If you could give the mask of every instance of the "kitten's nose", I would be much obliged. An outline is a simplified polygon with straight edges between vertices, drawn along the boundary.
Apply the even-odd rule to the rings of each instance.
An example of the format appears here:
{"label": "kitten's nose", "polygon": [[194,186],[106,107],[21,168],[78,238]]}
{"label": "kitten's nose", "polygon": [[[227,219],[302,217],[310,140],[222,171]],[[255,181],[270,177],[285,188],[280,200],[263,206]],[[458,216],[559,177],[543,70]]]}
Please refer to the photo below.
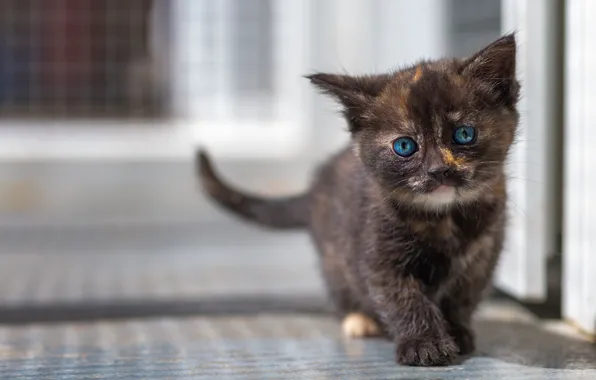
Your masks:
{"label": "kitten's nose", "polygon": [[429,177],[430,176],[440,183],[443,183],[445,179],[449,177],[452,173],[451,169],[447,166],[446,165],[442,165],[440,166],[433,167],[428,170]]}

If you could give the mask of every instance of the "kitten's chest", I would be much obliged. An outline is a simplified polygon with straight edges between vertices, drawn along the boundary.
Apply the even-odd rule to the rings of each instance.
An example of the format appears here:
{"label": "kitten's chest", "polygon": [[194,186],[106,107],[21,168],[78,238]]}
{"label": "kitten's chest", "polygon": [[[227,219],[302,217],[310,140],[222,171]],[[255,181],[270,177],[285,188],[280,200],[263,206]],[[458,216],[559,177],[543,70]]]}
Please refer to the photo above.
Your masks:
{"label": "kitten's chest", "polygon": [[437,288],[469,269],[474,263],[474,257],[481,255],[483,250],[488,246],[487,241],[490,237],[489,231],[477,228],[482,225],[482,221],[458,219],[452,216],[430,220],[411,220],[407,225],[408,245],[402,257],[403,267],[408,275],[413,275],[431,288]]}
{"label": "kitten's chest", "polygon": [[461,222],[450,215],[441,218],[429,219],[413,219],[406,222],[407,235],[411,235],[412,240],[417,242],[422,246],[431,246],[447,253],[451,251],[459,251],[466,242],[466,235]]}

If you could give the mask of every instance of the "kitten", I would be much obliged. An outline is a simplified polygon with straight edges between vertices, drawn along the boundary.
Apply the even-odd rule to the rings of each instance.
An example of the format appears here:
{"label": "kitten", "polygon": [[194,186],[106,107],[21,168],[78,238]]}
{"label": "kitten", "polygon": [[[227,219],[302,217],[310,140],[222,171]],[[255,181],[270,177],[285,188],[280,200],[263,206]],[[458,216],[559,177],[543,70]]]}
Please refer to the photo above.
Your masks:
{"label": "kitten", "polygon": [[470,354],[474,349],[474,334],[470,326],[472,314],[491,280],[504,240],[506,195],[504,164],[514,138],[518,122],[517,105],[520,87],[515,75],[516,45],[514,34],[502,37],[468,58],[425,61],[399,71],[383,75],[359,76],[316,74],[308,77],[315,86],[341,102],[352,138],[350,146],[336,155],[320,168],[308,193],[292,197],[269,200],[243,194],[220,181],[204,152],[197,156],[200,177],[207,192],[221,205],[248,220],[274,228],[308,228],[319,252],[322,271],[334,306],[343,322],[344,333],[355,338],[384,334],[396,342],[396,362],[407,365],[446,365],[454,362],[458,354]]}

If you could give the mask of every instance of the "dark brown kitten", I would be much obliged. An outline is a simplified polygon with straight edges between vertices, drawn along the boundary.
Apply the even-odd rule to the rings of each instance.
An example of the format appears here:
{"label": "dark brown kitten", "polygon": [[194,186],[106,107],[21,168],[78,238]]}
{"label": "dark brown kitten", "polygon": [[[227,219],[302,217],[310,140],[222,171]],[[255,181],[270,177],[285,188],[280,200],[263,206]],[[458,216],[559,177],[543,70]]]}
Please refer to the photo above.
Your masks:
{"label": "dark brown kitten", "polygon": [[466,354],[474,351],[474,335],[470,325],[472,315],[491,279],[504,239],[506,197],[504,163],[516,131],[518,120],[517,104],[519,87],[515,74],[516,48],[514,35],[506,35],[469,58],[426,61],[394,73],[359,77],[318,73],[309,77],[315,85],[342,103],[352,137],[352,144],[320,168],[308,193],[296,197],[269,200],[243,194],[222,183],[215,174],[206,155],[198,154],[200,174],[207,192],[222,205],[245,218],[270,227],[285,228],[308,227],[320,254],[322,270],[332,299],[347,335],[360,337],[386,333],[397,345],[397,363],[411,365],[444,365],[452,363],[458,354]]}

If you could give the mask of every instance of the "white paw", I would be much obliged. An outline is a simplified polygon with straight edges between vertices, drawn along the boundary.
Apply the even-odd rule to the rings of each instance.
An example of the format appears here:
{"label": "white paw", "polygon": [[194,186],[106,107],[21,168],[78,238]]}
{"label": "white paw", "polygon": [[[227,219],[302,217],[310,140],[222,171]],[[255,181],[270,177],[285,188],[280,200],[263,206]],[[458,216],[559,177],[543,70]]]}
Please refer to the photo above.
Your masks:
{"label": "white paw", "polygon": [[358,338],[378,336],[381,335],[381,331],[377,323],[370,318],[364,314],[360,313],[349,313],[344,319],[342,323],[342,330],[344,335],[350,338]]}

